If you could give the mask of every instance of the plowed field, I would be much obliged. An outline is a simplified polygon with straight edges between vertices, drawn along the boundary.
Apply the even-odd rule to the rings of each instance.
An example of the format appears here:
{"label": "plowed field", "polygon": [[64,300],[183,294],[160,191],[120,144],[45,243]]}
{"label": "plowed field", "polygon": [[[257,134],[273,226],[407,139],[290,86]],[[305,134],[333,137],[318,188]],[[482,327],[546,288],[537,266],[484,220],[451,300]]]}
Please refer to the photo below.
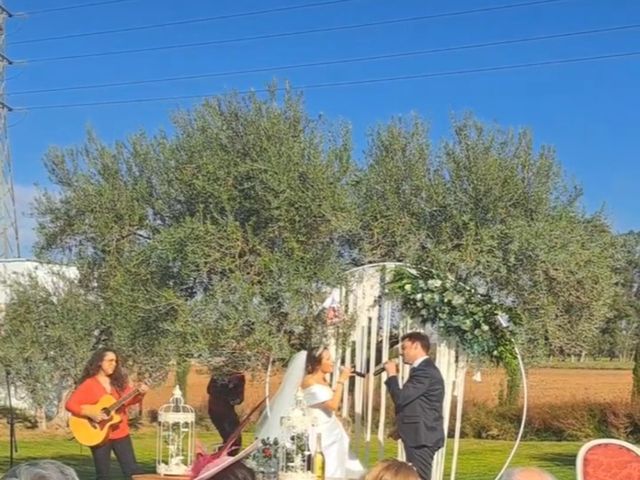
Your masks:
{"label": "plowed field", "polygon": [[[632,384],[631,370],[601,370],[540,368],[529,370],[528,375],[530,405],[582,401],[608,401],[625,400],[629,398]],[[470,371],[465,386],[465,401],[482,401],[492,403],[496,403],[500,391],[504,388],[504,375],[501,370],[485,369],[482,373],[482,381],[478,383],[472,380]],[[202,411],[206,408],[207,399],[206,388],[209,378],[206,369],[193,367],[188,378],[187,402],[195,408]],[[253,376],[248,379],[243,408],[251,408],[265,393],[265,376]],[[170,376],[165,386],[150,392],[145,400],[145,410],[158,408],[170,398],[174,377]],[[270,392],[275,392],[280,380],[280,374],[276,373],[270,378]]]}

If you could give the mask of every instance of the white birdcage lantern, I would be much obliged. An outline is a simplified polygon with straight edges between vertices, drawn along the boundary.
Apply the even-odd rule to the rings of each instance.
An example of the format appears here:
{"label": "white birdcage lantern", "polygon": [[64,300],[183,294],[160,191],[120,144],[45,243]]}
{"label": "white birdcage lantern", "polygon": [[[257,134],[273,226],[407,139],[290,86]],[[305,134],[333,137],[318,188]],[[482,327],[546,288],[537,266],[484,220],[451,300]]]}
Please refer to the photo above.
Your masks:
{"label": "white birdcage lantern", "polygon": [[313,474],[308,471],[307,460],[311,453],[309,450],[309,435],[316,425],[315,420],[304,400],[301,389],[298,389],[293,407],[280,420],[280,424],[285,438],[279,449],[279,478],[286,480],[291,479],[304,480],[313,478]]}
{"label": "white birdcage lantern", "polygon": [[185,404],[180,388],[176,385],[169,403],[162,406],[158,412],[158,418],[156,450],[156,472],[161,475],[185,475],[192,463],[194,451],[195,411],[191,406]]}

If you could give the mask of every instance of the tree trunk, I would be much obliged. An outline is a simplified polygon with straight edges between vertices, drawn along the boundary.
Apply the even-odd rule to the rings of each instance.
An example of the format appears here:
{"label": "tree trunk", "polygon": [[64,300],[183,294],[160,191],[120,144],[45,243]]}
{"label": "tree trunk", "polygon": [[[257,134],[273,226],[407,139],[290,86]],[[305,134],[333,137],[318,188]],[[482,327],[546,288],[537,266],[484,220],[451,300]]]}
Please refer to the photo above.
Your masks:
{"label": "tree trunk", "polygon": [[47,422],[46,418],[45,409],[42,407],[37,407],[35,410],[35,415],[39,430],[44,431],[47,429]]}
{"label": "tree trunk", "polygon": [[70,389],[63,392],[60,397],[58,403],[55,416],[51,421],[50,424],[53,424],[57,426],[62,426],[66,425],[68,417],[68,413],[65,408],[65,404],[72,390]]}
{"label": "tree trunk", "polygon": [[187,394],[187,389],[188,383],[187,381],[189,372],[191,368],[191,364],[190,360],[181,359],[177,361],[176,370],[176,382],[179,386],[182,392],[183,396],[186,402]]}

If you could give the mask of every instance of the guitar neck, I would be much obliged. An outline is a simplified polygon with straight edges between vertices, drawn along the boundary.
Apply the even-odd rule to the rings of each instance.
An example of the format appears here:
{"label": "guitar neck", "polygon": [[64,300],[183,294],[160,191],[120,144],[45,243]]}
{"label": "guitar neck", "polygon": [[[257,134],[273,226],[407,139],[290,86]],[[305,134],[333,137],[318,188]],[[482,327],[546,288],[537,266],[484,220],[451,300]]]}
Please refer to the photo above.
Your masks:
{"label": "guitar neck", "polygon": [[120,398],[120,399],[110,406],[109,405],[108,409],[110,412],[114,412],[120,408],[128,401],[132,398],[139,394],[140,392],[139,388],[136,387],[130,392],[124,396]]}

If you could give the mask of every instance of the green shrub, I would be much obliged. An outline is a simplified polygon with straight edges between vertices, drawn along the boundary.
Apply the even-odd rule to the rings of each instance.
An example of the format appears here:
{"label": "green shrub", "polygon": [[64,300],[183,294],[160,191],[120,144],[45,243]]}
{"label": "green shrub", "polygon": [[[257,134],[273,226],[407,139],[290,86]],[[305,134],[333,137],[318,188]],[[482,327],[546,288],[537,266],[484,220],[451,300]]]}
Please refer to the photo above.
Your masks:
{"label": "green shrub", "polygon": [[[28,429],[33,429],[37,428],[38,424],[37,420],[34,414],[26,410],[17,408],[14,407],[13,412],[15,424],[17,426],[22,426]],[[0,406],[0,421],[4,423],[8,422],[9,418],[10,411],[8,406]]]}
{"label": "green shrub", "polygon": [[[538,405],[529,408],[523,439],[530,440],[584,441],[596,438],[619,438],[635,443],[640,442],[640,408],[627,402],[609,402],[603,403],[576,402],[569,403]],[[522,406],[494,405],[470,402],[465,404],[461,428],[461,436],[469,438],[510,440],[516,437],[520,425]],[[455,417],[451,416],[449,436],[453,436]]]}

